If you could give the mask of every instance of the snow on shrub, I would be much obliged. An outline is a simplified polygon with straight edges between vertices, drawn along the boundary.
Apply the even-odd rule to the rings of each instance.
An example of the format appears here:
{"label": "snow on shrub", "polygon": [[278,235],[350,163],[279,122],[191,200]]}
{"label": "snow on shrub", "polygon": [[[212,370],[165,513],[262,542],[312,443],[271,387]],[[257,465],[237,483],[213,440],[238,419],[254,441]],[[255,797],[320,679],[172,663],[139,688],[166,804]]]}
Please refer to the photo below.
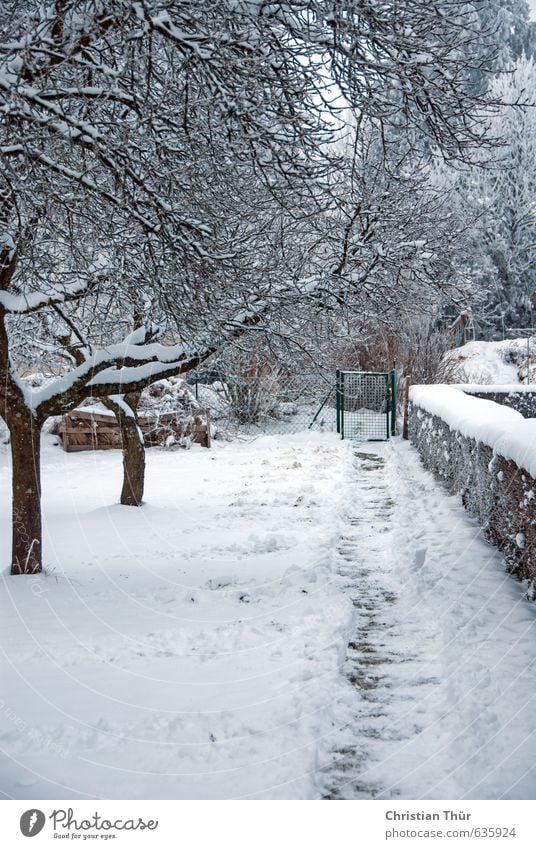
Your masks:
{"label": "snow on shrub", "polygon": [[[449,383],[476,383],[480,385],[501,383],[518,384],[527,380],[527,339],[519,338],[510,340],[492,341],[471,341],[446,353],[438,370],[438,380]],[[530,340],[530,379],[533,383],[536,379],[536,341]]]}

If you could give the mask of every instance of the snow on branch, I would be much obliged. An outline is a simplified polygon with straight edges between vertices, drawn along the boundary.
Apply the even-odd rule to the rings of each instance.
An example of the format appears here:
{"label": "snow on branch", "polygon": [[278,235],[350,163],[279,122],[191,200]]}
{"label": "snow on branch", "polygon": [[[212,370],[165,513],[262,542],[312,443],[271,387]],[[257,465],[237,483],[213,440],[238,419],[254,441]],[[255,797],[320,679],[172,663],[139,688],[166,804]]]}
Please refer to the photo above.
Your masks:
{"label": "snow on branch", "polygon": [[181,374],[196,367],[233,339],[260,322],[267,306],[262,302],[255,309],[243,310],[220,331],[215,341],[209,342],[200,348],[186,344],[166,345],[156,342],[144,343],[145,339],[152,334],[152,329],[144,326],[135,329],[124,341],[93,352],[67,374],[34,392],[30,386],[24,389],[26,403],[36,416],[42,419],[49,415],[59,414],[73,408],[87,396],[117,396],[141,390],[151,383],[164,377]]}
{"label": "snow on branch", "polygon": [[0,290],[0,309],[7,313],[16,314],[28,314],[49,307],[77,300],[94,288],[106,275],[107,262],[103,257],[93,263],[86,278],[64,286],[61,290],[55,290],[48,292],[35,292],[20,294],[15,294]]}

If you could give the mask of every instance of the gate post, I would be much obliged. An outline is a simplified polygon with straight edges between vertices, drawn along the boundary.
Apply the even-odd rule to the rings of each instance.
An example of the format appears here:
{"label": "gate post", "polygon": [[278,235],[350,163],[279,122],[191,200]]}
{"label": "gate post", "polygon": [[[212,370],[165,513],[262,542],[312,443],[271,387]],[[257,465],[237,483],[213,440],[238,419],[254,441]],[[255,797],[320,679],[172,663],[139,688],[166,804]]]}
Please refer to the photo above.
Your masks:
{"label": "gate post", "polygon": [[344,423],[345,401],[345,378],[344,373],[340,373],[340,427],[341,439],[344,439]]}
{"label": "gate post", "polygon": [[340,433],[342,439],[344,439],[344,373],[337,369],[336,372],[336,411],[337,433]]}
{"label": "gate post", "polygon": [[396,435],[396,423],[397,405],[397,401],[396,370],[396,362],[393,362],[393,367],[391,371],[391,434],[392,436]]}
{"label": "gate post", "polygon": [[337,368],[336,373],[335,389],[336,397],[336,425],[337,433],[341,433],[340,424],[341,415],[340,406],[340,370]]}
{"label": "gate post", "polygon": [[387,371],[384,375],[385,381],[385,408],[386,440],[389,440],[390,434],[390,417],[391,395],[390,375]]}

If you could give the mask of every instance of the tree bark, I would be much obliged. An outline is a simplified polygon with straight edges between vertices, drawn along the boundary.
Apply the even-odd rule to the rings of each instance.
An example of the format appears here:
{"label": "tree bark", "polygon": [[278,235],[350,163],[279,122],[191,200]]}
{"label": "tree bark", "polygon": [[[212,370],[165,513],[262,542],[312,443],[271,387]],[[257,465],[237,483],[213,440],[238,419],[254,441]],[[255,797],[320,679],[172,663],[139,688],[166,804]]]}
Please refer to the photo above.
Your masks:
{"label": "tree bark", "polygon": [[132,416],[128,415],[123,407],[110,399],[103,398],[103,403],[115,413],[121,431],[123,458],[123,481],[120,499],[120,504],[128,506],[142,506],[145,476],[145,449],[142,435],[138,425],[136,414],[141,392],[125,393],[124,400],[132,412]]}
{"label": "tree bark", "polygon": [[140,393],[125,395],[125,400],[134,413],[134,417],[129,417],[123,413],[119,420],[121,430],[123,450],[123,483],[120,501],[121,505],[136,506],[141,506],[143,498],[145,477],[145,450],[142,433],[139,428],[136,416],[137,405],[139,401]]}
{"label": "tree bark", "polygon": [[41,508],[40,457],[40,445],[41,425],[27,408],[21,406],[9,416],[9,427],[11,440],[13,501],[12,510],[12,555],[11,574],[16,575],[41,573],[42,569],[42,531]]}

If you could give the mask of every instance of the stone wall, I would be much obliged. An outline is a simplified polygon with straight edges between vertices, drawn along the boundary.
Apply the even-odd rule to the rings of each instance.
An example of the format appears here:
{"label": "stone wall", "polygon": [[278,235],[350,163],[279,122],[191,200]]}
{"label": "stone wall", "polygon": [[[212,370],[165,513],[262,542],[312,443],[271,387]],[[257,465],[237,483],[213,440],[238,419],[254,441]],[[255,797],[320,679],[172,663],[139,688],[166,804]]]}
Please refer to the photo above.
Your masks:
{"label": "stone wall", "polygon": [[418,449],[424,465],[439,480],[443,481],[451,493],[460,495],[465,508],[476,518],[488,537],[504,555],[509,571],[529,583],[529,594],[536,599],[536,480],[525,470],[501,456],[493,453],[491,448],[450,428],[439,416],[434,415],[409,402],[409,438]]}

